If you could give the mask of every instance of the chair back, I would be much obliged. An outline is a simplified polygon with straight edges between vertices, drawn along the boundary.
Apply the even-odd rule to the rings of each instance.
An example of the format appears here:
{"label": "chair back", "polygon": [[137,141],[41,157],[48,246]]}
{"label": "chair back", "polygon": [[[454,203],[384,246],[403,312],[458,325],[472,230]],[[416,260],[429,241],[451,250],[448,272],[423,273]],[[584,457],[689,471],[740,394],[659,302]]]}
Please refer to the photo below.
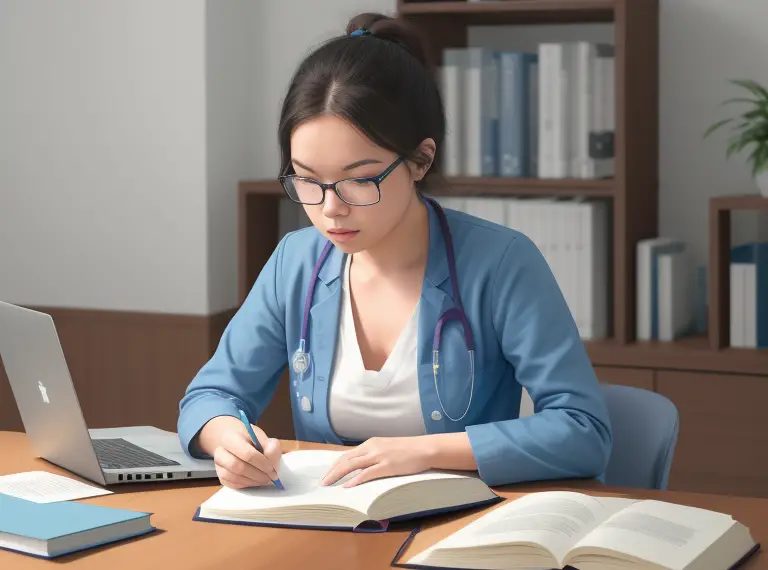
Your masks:
{"label": "chair back", "polygon": [[679,430],[679,414],[675,405],[663,395],[644,389],[621,385],[601,384],[612,426],[613,440],[612,452],[605,474],[605,484],[615,486],[666,490]]}

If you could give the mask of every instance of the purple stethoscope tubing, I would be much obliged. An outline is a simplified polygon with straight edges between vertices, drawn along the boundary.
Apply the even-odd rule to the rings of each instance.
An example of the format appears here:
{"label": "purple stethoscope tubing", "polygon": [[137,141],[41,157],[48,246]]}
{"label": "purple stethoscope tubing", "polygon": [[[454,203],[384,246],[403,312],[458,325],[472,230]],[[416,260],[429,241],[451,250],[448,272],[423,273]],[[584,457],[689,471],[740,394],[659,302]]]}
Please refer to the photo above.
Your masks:
{"label": "purple stethoscope tubing", "polygon": [[[446,252],[453,297],[456,306],[449,309],[442,314],[438,320],[433,337],[433,375],[437,397],[444,415],[453,421],[459,421],[464,418],[470,409],[474,388],[474,341],[469,321],[464,311],[459,289],[452,238],[445,213],[435,199],[425,197],[434,207],[437,214],[446,245]],[[441,332],[444,324],[452,320],[457,320],[462,325],[470,363],[470,393],[466,411],[458,418],[453,418],[446,411],[440,397],[437,381]],[[308,331],[311,303],[319,273],[334,244],[329,241],[324,247],[314,269],[305,300],[302,325],[299,346],[293,356],[292,361],[293,371],[303,378],[310,365]],[[302,407],[306,412],[311,410],[311,405]]]}

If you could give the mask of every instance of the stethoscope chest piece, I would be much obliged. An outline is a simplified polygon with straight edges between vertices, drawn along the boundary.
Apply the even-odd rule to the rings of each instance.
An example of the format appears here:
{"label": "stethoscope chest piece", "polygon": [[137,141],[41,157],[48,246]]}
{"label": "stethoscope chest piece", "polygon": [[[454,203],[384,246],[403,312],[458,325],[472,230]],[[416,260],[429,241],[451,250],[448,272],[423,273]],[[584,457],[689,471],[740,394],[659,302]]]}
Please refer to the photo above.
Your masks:
{"label": "stethoscope chest piece", "polygon": [[309,354],[301,349],[298,349],[294,354],[292,360],[292,366],[294,371],[298,374],[302,375],[308,371],[310,362]]}

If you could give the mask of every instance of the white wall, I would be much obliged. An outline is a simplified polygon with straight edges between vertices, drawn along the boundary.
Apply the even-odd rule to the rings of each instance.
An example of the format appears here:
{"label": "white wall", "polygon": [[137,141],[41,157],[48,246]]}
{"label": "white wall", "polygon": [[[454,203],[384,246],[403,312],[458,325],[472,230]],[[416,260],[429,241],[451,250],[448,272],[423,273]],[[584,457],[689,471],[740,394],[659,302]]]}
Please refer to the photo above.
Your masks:
{"label": "white wall", "polygon": [[265,134],[257,132],[255,110],[263,101],[259,86],[255,80],[257,68],[266,55],[260,43],[260,34],[254,31],[261,23],[265,3],[252,0],[207,0],[205,14],[206,41],[205,60],[206,90],[207,194],[207,228],[208,240],[207,263],[208,313],[215,313],[237,306],[237,187],[240,180],[255,177],[257,156],[254,143]]}
{"label": "white wall", "polygon": [[203,0],[166,0],[159,2],[72,0],[63,3],[34,0],[4,0],[0,5],[0,280],[0,299],[23,304],[194,313],[207,311],[205,148],[204,10]]}
{"label": "white wall", "polygon": [[330,4],[309,1],[261,2],[254,0],[167,0],[159,2],[76,0],[63,4],[31,0],[4,0],[0,5],[0,216],[0,299],[21,304],[208,315],[237,305],[237,182],[244,178],[276,177],[279,167],[277,129],[279,110],[289,79],[302,57],[318,42],[342,32],[349,17],[364,10],[394,12],[395,0],[343,0]]}
{"label": "white wall", "polygon": [[[0,299],[24,304],[206,314],[236,305],[236,182],[243,178],[275,178],[279,167],[277,129],[280,106],[291,76],[301,59],[322,40],[342,32],[349,17],[363,11],[394,12],[396,0],[285,0],[280,2],[248,0],[167,0],[160,2],[73,0],[65,4],[30,0],[2,0],[0,10]],[[755,191],[742,160],[724,161],[724,135],[702,142],[700,134],[718,115],[717,102],[736,93],[725,81],[730,77],[750,77],[768,83],[768,70],[762,54],[768,53],[768,3],[764,0],[661,0],[660,123],[660,232],[691,242],[697,263],[705,263],[707,247],[707,198],[715,195]],[[483,30],[483,41],[508,47],[550,37],[610,38],[611,25]],[[759,225],[755,215],[738,218],[736,240],[755,239]],[[768,240],[768,219],[764,217],[760,229]]]}

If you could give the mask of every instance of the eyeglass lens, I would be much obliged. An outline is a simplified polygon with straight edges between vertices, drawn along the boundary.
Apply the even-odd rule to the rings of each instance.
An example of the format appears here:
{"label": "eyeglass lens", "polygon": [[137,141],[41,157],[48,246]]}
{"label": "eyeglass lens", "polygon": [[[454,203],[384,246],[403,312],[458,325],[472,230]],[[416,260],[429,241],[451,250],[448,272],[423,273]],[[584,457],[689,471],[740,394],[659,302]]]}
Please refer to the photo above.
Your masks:
{"label": "eyeglass lens", "polygon": [[[377,202],[379,198],[378,188],[374,182],[368,181],[351,179],[338,182],[336,187],[343,201],[353,205],[365,205]],[[297,178],[288,177],[285,181],[285,186],[290,198],[304,204],[318,204],[322,202],[324,193],[322,188],[314,182]]]}

